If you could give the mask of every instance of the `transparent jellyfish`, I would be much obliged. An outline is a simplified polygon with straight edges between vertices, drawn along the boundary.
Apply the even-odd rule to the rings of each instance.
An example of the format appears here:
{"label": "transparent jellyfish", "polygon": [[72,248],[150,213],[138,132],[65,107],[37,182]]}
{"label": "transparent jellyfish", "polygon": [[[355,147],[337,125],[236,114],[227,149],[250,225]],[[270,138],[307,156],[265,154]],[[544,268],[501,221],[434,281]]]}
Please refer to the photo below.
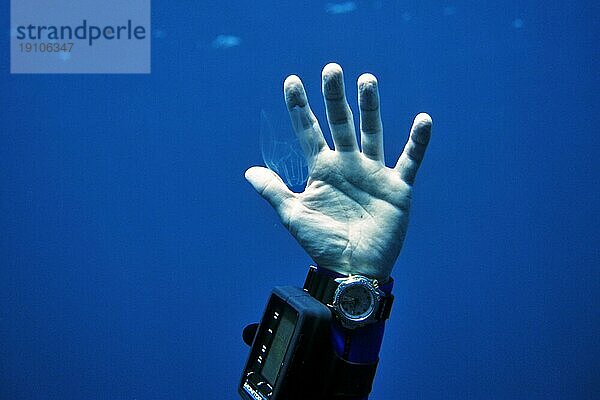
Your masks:
{"label": "transparent jellyfish", "polygon": [[299,111],[294,109],[290,114],[292,125],[290,125],[290,119],[281,116],[277,119],[273,119],[272,115],[265,110],[261,110],[260,123],[260,143],[263,159],[268,168],[277,173],[288,186],[292,190],[298,192],[304,189],[309,175],[309,171],[317,149],[312,148],[305,140],[300,140],[294,133],[293,126],[302,123]]}

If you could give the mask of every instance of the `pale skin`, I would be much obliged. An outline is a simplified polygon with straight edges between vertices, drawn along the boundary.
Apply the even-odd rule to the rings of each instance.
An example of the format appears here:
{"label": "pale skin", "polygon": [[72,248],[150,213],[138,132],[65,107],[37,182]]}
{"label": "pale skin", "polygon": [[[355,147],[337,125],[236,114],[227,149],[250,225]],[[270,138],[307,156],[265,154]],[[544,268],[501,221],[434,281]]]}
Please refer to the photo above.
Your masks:
{"label": "pale skin", "polygon": [[302,143],[309,166],[309,178],[305,190],[300,193],[293,193],[275,172],[263,167],[250,167],[244,175],[261,196],[273,206],[284,225],[319,266],[347,275],[359,274],[385,281],[390,275],[403,243],[407,228],[413,183],[430,138],[432,121],[428,114],[423,113],[416,115],[405,148],[392,169],[384,165],[383,136],[377,78],[370,74],[363,74],[358,79],[358,98],[360,117],[360,149],[357,141],[351,110],[346,99],[341,66],[333,63],[325,66],[322,73],[322,90],[326,105],[327,117],[335,148],[330,150],[315,116],[310,108],[302,82],[294,74],[284,81],[285,101],[291,116],[296,134]]}

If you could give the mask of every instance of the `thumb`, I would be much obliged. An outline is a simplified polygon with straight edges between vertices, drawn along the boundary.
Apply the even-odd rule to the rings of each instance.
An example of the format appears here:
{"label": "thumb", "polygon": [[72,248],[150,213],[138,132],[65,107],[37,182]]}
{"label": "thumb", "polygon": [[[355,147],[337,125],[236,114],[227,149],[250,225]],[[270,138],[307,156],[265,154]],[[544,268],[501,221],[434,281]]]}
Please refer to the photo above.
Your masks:
{"label": "thumb", "polygon": [[270,203],[273,208],[277,211],[280,216],[283,216],[284,207],[287,200],[295,198],[295,194],[290,190],[279,176],[274,172],[267,168],[255,166],[246,170],[245,177],[248,181],[261,196]]}

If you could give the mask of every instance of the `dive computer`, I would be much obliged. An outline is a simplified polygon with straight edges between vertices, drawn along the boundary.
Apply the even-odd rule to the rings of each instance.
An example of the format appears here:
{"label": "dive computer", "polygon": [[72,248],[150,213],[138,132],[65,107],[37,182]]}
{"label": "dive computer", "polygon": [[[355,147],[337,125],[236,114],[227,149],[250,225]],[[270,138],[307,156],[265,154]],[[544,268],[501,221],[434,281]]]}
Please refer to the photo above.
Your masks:
{"label": "dive computer", "polygon": [[305,400],[362,399],[367,397],[371,390],[379,359],[378,355],[384,328],[384,321],[389,315],[392,299],[391,292],[393,280],[379,288],[377,281],[361,276],[342,277],[328,274],[329,270],[318,270],[312,267],[303,289],[290,286],[274,287],[260,323],[247,325],[243,333],[244,340],[251,348],[238,389],[239,393],[244,400]]}

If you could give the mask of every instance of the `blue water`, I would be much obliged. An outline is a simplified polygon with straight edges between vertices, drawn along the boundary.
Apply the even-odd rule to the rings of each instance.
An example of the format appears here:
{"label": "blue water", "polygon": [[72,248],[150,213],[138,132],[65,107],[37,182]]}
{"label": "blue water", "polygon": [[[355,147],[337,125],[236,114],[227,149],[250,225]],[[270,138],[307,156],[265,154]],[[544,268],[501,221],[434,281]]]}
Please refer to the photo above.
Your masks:
{"label": "blue water", "polygon": [[[344,69],[349,100],[356,113],[356,77],[370,71],[379,78],[387,164],[392,166],[401,150],[414,115],[426,110],[434,119],[433,137],[416,182],[410,228],[394,272],[396,301],[387,329],[371,399],[591,399],[600,397],[599,156],[599,5],[595,2],[519,1],[503,2],[361,1],[333,8],[325,2],[233,1],[153,2],[152,75],[9,75],[8,34],[0,43],[0,399],[232,399],[248,352],[240,337],[242,326],[259,318],[271,287],[277,284],[301,284],[311,261],[242,176],[247,166],[263,164],[259,144],[260,110],[283,108],[282,81],[291,72],[303,77],[315,113],[324,123],[324,109],[320,95],[320,71],[327,62],[339,62]],[[0,3],[2,25],[8,32],[8,2]]]}

